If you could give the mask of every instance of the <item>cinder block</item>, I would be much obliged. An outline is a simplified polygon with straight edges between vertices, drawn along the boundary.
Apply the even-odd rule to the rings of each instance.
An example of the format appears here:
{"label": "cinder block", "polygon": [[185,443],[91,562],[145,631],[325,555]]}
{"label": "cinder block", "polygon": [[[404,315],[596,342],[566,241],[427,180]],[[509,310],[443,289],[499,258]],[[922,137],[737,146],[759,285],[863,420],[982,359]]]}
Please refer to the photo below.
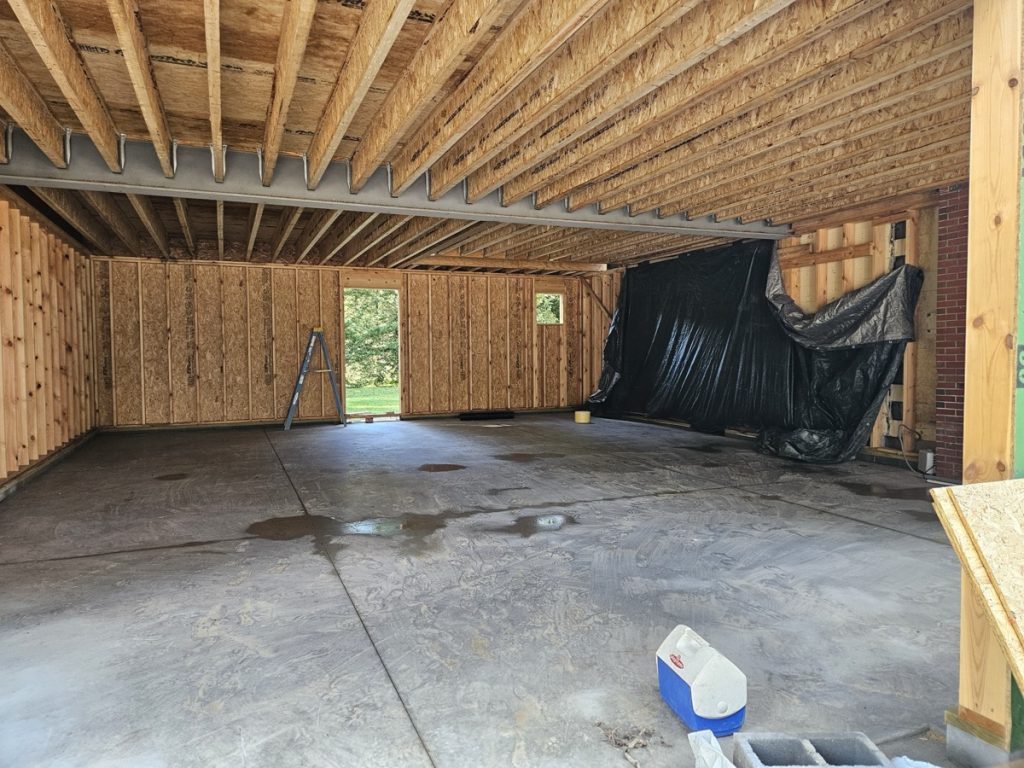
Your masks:
{"label": "cinder block", "polygon": [[874,767],[891,768],[890,761],[865,734],[857,732],[795,735],[778,733],[737,733],[734,737],[734,754],[733,761],[738,768],[796,768],[800,766],[816,766],[822,768],[865,768]]}

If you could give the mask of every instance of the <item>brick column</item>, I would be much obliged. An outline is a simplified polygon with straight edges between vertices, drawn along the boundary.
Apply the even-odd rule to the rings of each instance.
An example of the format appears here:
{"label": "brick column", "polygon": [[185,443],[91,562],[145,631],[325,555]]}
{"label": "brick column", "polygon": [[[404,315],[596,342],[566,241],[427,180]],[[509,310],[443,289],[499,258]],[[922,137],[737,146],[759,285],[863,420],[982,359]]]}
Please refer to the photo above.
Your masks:
{"label": "brick column", "polygon": [[966,182],[941,189],[942,197],[938,209],[936,361],[936,476],[961,483],[962,470],[964,367],[964,345],[966,320],[968,186]]}

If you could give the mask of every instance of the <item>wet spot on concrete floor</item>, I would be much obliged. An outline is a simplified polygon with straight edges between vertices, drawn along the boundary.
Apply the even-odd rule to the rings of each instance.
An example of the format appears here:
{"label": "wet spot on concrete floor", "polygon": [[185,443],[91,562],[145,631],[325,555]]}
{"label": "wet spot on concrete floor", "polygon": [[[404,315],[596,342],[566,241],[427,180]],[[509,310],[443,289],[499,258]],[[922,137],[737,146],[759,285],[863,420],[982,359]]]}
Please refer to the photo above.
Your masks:
{"label": "wet spot on concrete floor", "polygon": [[497,496],[505,493],[522,490],[530,490],[530,487],[526,486],[516,486],[518,487],[494,488],[487,489],[486,495],[491,496]]}
{"label": "wet spot on concrete floor", "polygon": [[164,481],[173,481],[185,479],[189,476],[187,473],[171,473],[153,477],[155,480]]}
{"label": "wet spot on concrete floor", "polygon": [[705,461],[698,464],[703,468],[723,468],[728,465],[718,462],[709,461]]}
{"label": "wet spot on concrete floor", "polygon": [[428,463],[419,466],[418,470],[422,472],[448,472],[461,470],[467,468],[463,465],[458,464],[436,463]]}
{"label": "wet spot on concrete floor", "polygon": [[574,525],[579,523],[573,515],[552,514],[550,515],[532,515],[516,517],[516,521],[507,526],[489,529],[495,532],[518,534],[524,538],[528,538],[539,533],[557,531],[568,525]]}
{"label": "wet spot on concrete floor", "polygon": [[932,509],[923,509],[905,508],[900,511],[918,521],[927,522],[936,521],[937,517],[935,513]]}
{"label": "wet spot on concrete floor", "polygon": [[338,522],[332,518],[324,516],[299,515],[286,517],[272,518],[251,524],[247,529],[247,533],[267,540],[280,541],[294,540],[302,537],[315,535],[314,525],[317,519],[329,526]]}
{"label": "wet spot on concrete floor", "polygon": [[837,485],[861,497],[874,497],[892,499],[929,501],[928,489],[923,487],[895,488],[879,484],[848,481],[837,481]]}
{"label": "wet spot on concrete floor", "polygon": [[494,458],[501,460],[522,463],[526,463],[538,460],[560,458],[564,457],[565,454],[544,452],[539,453],[519,452],[513,452],[511,453],[495,454]]}

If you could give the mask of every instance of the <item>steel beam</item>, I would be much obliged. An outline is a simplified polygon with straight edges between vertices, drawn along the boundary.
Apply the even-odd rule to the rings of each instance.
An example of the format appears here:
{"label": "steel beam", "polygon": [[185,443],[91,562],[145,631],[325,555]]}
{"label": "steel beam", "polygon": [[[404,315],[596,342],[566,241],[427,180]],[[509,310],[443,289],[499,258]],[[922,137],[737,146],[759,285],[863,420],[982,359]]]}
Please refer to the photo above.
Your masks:
{"label": "steel beam", "polygon": [[420,178],[407,192],[392,198],[387,168],[380,168],[357,194],[350,191],[348,162],[332,163],[316,190],[307,190],[305,158],[281,155],[270,187],[261,186],[258,153],[227,150],[225,180],[219,183],[214,179],[210,149],[176,145],[176,172],[173,178],[165,178],[150,142],[125,141],[123,170],[119,175],[110,171],[87,136],[74,133],[70,139],[70,160],[66,169],[56,168],[20,129],[13,132],[7,164],[0,164],[0,183],[148,195],[294,207],[330,209],[538,225],[739,238],[779,239],[790,234],[789,228],[764,222],[715,221],[711,216],[691,221],[682,216],[660,218],[653,212],[631,217],[623,210],[600,214],[595,206],[570,213],[560,204],[537,210],[528,198],[503,207],[498,190],[475,204],[467,203],[461,185],[435,201],[428,199],[428,178]]}

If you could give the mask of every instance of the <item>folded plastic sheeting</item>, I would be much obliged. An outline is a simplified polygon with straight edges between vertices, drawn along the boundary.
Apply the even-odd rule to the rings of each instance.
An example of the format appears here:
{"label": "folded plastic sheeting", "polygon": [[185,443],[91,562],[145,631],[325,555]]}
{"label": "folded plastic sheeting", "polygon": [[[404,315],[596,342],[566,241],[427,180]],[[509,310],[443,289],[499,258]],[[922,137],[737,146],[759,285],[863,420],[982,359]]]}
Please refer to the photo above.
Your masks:
{"label": "folded plastic sheeting", "polygon": [[851,460],[865,444],[884,396],[899,371],[905,343],[913,338],[913,314],[923,277],[919,268],[904,266],[822,308],[814,315],[805,314],[785,293],[771,241],[759,241],[686,254],[676,259],[627,270],[605,347],[600,387],[588,400],[597,414],[608,416],[635,414],[686,421],[699,430],[716,432],[728,427],[758,429],[762,449],[803,461],[827,463]]}

